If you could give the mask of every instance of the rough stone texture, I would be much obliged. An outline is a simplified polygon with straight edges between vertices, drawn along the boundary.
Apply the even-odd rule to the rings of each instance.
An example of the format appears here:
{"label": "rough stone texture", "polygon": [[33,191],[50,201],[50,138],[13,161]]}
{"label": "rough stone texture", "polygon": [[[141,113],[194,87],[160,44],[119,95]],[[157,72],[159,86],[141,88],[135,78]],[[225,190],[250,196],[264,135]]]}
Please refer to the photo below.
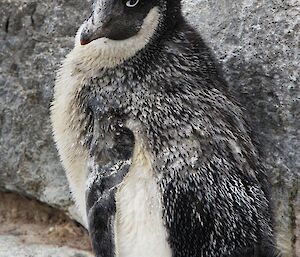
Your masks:
{"label": "rough stone texture", "polygon": [[[296,256],[296,249],[300,250],[300,240],[299,151],[299,69],[300,1],[293,0],[184,0],[185,11],[189,20],[197,27],[216,54],[224,69],[230,88],[237,93],[248,115],[267,167],[272,178],[277,228],[283,235],[280,242],[284,241],[288,256]],[[66,182],[51,136],[48,107],[52,96],[55,72],[61,60],[73,45],[73,35],[85,16],[86,1],[74,0],[60,0],[46,1],[0,0],[0,157],[0,189],[14,191],[34,197],[51,205],[60,207],[76,215],[71,203]]]}
{"label": "rough stone texture", "polygon": [[90,252],[82,251],[68,247],[61,247],[48,245],[38,244],[27,244],[23,242],[16,236],[0,236],[0,257],[94,257]]}
{"label": "rough stone texture", "polygon": [[[41,256],[58,256],[54,253],[62,249],[60,257],[69,252],[76,253],[81,253],[85,252],[87,254],[91,253],[91,245],[87,231],[74,221],[69,218],[65,213],[40,202],[14,193],[8,193],[0,192],[0,257],[18,256],[26,257],[30,256],[39,257],[40,255],[33,253],[42,248],[49,249],[42,253],[48,253]],[[49,254],[53,251],[53,255]]]}
{"label": "rough stone texture", "polygon": [[81,227],[75,222],[65,215],[65,213],[40,202],[12,193],[6,193],[0,192],[0,257],[91,257],[91,246],[87,231]]}
{"label": "rough stone texture", "polygon": [[52,96],[55,72],[60,62],[73,45],[73,36],[84,18],[83,10],[88,2],[78,0],[52,1],[26,1],[16,0],[12,1],[0,0],[0,19],[0,102],[0,189],[14,191],[36,198],[49,204],[67,209],[74,215],[76,215],[70,200],[68,185],[52,139],[49,116],[49,107]]}

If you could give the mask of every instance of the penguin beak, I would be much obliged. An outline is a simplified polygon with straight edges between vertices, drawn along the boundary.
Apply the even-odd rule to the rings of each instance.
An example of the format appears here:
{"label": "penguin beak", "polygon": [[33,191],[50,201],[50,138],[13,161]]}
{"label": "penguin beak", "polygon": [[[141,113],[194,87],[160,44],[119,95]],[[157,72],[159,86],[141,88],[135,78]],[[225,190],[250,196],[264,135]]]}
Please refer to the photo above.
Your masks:
{"label": "penguin beak", "polygon": [[106,36],[105,33],[101,33],[101,31],[97,30],[91,30],[91,28],[84,28],[80,35],[80,44],[82,45],[86,45],[95,40]]}
{"label": "penguin beak", "polygon": [[92,18],[91,18],[84,23],[82,31],[80,35],[80,44],[82,45],[86,45],[95,40],[101,38],[109,36],[109,32],[107,28],[107,24],[106,24],[102,22],[97,25],[94,25],[93,22]]}
{"label": "penguin beak", "polygon": [[81,45],[85,45],[89,44],[92,40],[92,38],[89,34],[82,32],[80,36],[80,43]]}
{"label": "penguin beak", "polygon": [[93,7],[93,11],[90,17],[84,22],[80,35],[80,45],[86,45],[95,40],[101,38],[107,38],[113,40],[124,40],[129,38],[135,35],[139,31],[141,26],[143,22],[144,17],[140,19],[129,17],[124,11],[124,1],[106,0],[95,0]]}
{"label": "penguin beak", "polygon": [[81,33],[80,40],[80,44],[82,45],[86,45],[90,43],[92,41],[88,35],[82,35]]}
{"label": "penguin beak", "polygon": [[89,18],[84,22],[82,31],[80,37],[80,41],[81,45],[86,45],[95,40],[100,38],[109,37],[111,33],[114,28],[113,23],[114,25],[114,20],[117,14],[120,14],[120,7],[112,0],[99,0],[94,2],[93,7],[93,11]]}

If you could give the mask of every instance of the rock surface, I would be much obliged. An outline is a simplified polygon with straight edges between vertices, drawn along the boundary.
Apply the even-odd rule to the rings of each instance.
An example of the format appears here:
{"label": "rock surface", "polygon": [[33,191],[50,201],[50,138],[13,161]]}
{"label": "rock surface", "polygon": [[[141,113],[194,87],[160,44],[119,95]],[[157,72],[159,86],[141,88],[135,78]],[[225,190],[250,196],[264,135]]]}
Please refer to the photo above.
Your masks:
{"label": "rock surface", "polygon": [[0,19],[0,103],[0,188],[4,190],[15,191],[38,199],[51,205],[67,209],[75,216],[74,208],[71,202],[67,182],[52,139],[49,117],[49,107],[52,96],[55,72],[60,62],[73,45],[73,37],[77,28],[84,18],[82,11],[87,3],[83,1],[17,1],[0,0]]}
{"label": "rock surface", "polygon": [[[222,65],[231,89],[237,93],[251,124],[267,167],[272,179],[277,228],[281,233],[288,256],[296,256],[296,250],[300,251],[300,240],[299,151],[300,140],[299,133],[299,70],[300,4],[298,0],[271,1],[265,0],[183,0],[186,14],[191,23],[195,25],[212,48]],[[83,11],[87,9],[87,2],[78,0],[57,0],[47,1],[27,0],[0,0],[0,185],[0,190],[17,192],[40,200],[48,204],[68,211],[72,217],[78,218],[70,197],[66,180],[52,139],[49,118],[49,104],[52,96],[55,72],[60,62],[73,46],[73,36],[86,15]]]}
{"label": "rock surface", "polygon": [[84,251],[79,250],[68,247],[60,247],[51,245],[39,244],[28,244],[21,241],[18,236],[0,236],[0,257],[11,257],[9,256],[16,257],[94,257],[91,253]]}
{"label": "rock surface", "polygon": [[6,193],[0,192],[0,257],[92,257],[91,251],[91,247],[87,231],[78,224],[65,215],[62,211],[52,208],[35,200],[28,199],[22,196],[11,193]]}

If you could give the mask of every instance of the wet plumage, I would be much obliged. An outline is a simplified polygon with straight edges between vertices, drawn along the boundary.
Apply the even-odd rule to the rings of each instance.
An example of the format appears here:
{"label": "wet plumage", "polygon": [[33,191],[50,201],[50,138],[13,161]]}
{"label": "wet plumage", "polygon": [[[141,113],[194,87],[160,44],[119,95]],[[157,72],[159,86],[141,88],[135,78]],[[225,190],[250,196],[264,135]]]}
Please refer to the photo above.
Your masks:
{"label": "wet plumage", "polygon": [[[65,148],[84,156],[84,175],[86,195],[85,203],[87,208],[87,222],[97,257],[126,256],[196,257],[255,256],[263,256],[260,251],[268,252],[273,257],[273,236],[267,178],[249,134],[241,108],[230,93],[209,49],[195,30],[182,18],[178,1],[163,1],[153,1],[153,6],[158,6],[159,19],[152,36],[147,39],[145,45],[132,54],[112,62],[109,58],[105,61],[107,52],[95,51],[92,58],[78,58],[78,54],[70,53],[58,78],[59,84],[71,78],[78,84],[63,96],[69,100],[60,105],[54,102],[53,113],[54,133],[74,191],[78,188],[72,178],[71,160],[75,158],[65,153]],[[66,112],[65,128],[60,128],[57,120],[60,112]],[[146,231],[150,229],[152,223],[159,228],[156,237]],[[68,142],[59,143],[67,133],[73,134]],[[136,246],[126,246],[130,240],[137,240]],[[142,251],[154,242],[161,245]],[[55,91],[57,99],[63,93]],[[141,240],[144,232],[146,241]],[[150,201],[143,206],[142,201]],[[145,186],[139,188],[138,183]],[[75,146],[68,147],[72,142]],[[105,47],[109,48],[109,41]]]}

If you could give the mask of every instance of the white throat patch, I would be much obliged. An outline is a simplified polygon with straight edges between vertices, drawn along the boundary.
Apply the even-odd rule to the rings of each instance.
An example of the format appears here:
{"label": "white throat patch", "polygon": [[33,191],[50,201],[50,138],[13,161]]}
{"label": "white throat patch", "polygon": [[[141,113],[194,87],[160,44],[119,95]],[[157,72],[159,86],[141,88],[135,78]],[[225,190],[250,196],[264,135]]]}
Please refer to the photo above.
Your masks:
{"label": "white throat patch", "polygon": [[71,53],[77,60],[81,60],[79,64],[80,68],[86,70],[86,68],[91,69],[104,68],[102,67],[112,68],[133,56],[140,50],[145,47],[149,41],[152,37],[159,24],[160,18],[161,16],[158,7],[153,7],[150,11],[144,20],[140,30],[136,35],[125,40],[112,40],[105,38],[100,38],[93,41],[86,45],[80,45],[80,36],[82,29],[83,31],[84,24],[80,27],[77,33],[75,40],[75,47]]}

